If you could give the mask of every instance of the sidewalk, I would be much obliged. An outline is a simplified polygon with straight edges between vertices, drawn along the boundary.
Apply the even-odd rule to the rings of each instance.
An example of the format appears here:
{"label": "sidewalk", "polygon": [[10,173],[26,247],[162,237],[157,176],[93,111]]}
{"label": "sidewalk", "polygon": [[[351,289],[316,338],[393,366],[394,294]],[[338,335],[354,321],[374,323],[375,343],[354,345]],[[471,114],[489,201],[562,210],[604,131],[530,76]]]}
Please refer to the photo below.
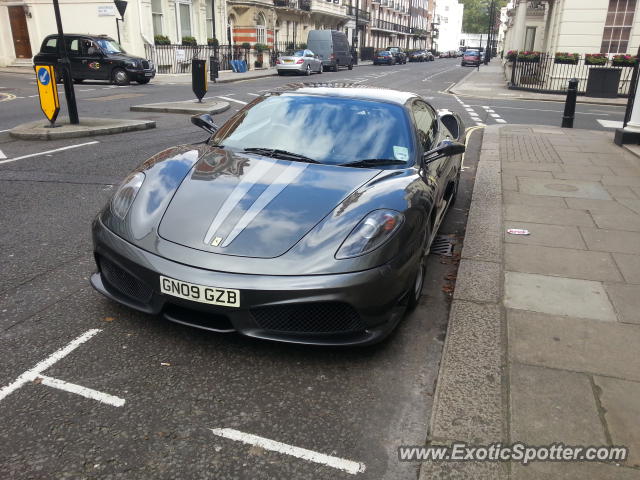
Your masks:
{"label": "sidewalk", "polygon": [[[485,130],[434,403],[429,439],[432,445],[463,441],[474,444],[522,442],[529,445],[622,445],[630,448],[630,456],[624,464],[588,462],[535,462],[527,466],[502,462],[423,462],[420,478],[519,479],[640,479],[640,159],[627,150],[614,146],[610,132],[564,129],[542,126],[494,125]],[[528,229],[530,236],[506,234],[507,228]]]}
{"label": "sidewalk", "polygon": [[[507,86],[508,80],[502,67],[499,59],[494,59],[490,65],[481,65],[479,70],[473,68],[470,73],[453,87],[448,92],[458,95],[487,98],[518,99],[565,102],[567,95],[559,94],[547,94],[531,92],[520,90],[510,90]],[[627,98],[594,98],[581,95],[577,97],[577,103],[607,105],[619,105],[626,106],[627,102]]]}

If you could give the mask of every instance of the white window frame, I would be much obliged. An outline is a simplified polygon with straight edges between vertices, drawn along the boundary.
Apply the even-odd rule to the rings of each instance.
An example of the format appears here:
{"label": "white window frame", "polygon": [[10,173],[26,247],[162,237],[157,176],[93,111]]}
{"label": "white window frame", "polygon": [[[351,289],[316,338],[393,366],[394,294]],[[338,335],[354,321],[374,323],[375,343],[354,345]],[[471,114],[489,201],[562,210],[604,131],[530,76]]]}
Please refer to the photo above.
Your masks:
{"label": "white window frame", "polygon": [[189,19],[191,27],[191,36],[195,37],[194,31],[193,12],[193,5],[191,0],[181,0],[175,2],[175,11],[177,39],[177,43],[180,44],[182,43],[183,34],[181,28],[181,22],[180,5],[188,5],[189,9]]}
{"label": "white window frame", "polygon": [[[154,36],[157,35],[164,35],[164,16],[163,9],[162,0],[158,1],[160,8],[159,12],[154,11],[154,1],[151,2],[152,24],[152,28],[154,32]],[[159,19],[159,24],[160,28],[158,32],[155,31],[155,22],[157,16]]]}

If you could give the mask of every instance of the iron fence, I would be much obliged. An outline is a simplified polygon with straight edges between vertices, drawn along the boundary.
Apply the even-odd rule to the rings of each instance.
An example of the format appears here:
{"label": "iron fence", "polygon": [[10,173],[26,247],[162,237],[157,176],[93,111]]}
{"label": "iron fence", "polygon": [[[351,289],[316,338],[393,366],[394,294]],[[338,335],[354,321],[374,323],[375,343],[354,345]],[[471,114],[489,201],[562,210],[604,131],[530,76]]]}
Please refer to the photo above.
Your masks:
{"label": "iron fence", "polygon": [[621,70],[618,86],[618,96],[625,97],[629,95],[630,84],[633,71],[633,65],[625,66],[618,66],[609,62],[599,65],[585,64],[585,57],[579,57],[577,61],[556,60],[554,54],[541,54],[538,59],[530,60],[512,60],[508,73],[510,80],[509,88],[523,90],[528,90],[543,93],[566,93],[569,79],[574,78],[578,79],[578,94],[586,93],[590,69],[615,68]]}

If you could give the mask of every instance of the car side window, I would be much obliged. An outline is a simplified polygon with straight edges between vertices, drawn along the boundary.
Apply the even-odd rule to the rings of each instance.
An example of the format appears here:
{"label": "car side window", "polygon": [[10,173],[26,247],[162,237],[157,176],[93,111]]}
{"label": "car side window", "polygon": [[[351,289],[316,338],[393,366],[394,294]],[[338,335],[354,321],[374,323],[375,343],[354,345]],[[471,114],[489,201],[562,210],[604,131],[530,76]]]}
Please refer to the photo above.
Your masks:
{"label": "car side window", "polygon": [[68,51],[69,55],[76,56],[80,55],[81,52],[80,47],[80,40],[76,38],[72,39],[71,38],[68,45]]}
{"label": "car side window", "polygon": [[420,143],[425,151],[432,149],[436,134],[436,128],[437,122],[435,114],[431,108],[425,103],[421,101],[415,101],[412,106],[412,111]]}
{"label": "car side window", "polygon": [[47,40],[43,48],[43,53],[57,53],[57,39],[56,37],[52,37],[48,39]]}

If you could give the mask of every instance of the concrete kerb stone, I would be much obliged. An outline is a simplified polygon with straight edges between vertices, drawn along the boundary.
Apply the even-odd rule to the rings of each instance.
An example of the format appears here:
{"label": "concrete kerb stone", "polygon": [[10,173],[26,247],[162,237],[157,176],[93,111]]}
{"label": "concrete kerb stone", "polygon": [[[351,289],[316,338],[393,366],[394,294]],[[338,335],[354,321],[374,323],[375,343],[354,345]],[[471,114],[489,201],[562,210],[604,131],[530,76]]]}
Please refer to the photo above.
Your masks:
{"label": "concrete kerb stone", "polygon": [[[508,410],[506,357],[506,327],[504,309],[501,303],[503,284],[502,195],[499,157],[497,153],[500,125],[485,128],[458,273],[436,388],[428,435],[428,443],[446,445],[458,441],[488,444],[495,442],[508,442]],[[445,462],[421,464],[420,479],[439,478],[486,478],[499,479],[508,477],[509,465],[503,463]]]}
{"label": "concrete kerb stone", "polygon": [[63,139],[104,135],[155,128],[157,122],[149,120],[119,119],[109,119],[101,118],[81,117],[78,125],[71,125],[68,118],[59,118],[56,123],[58,126],[54,128],[49,128],[46,120],[40,120],[19,125],[10,130],[9,133],[12,137],[29,140],[44,140]]}
{"label": "concrete kerb stone", "polygon": [[229,102],[208,99],[204,99],[202,103],[196,100],[192,100],[175,102],[164,102],[131,106],[130,111],[147,112],[186,114],[194,115],[201,114],[219,114],[231,108]]}

